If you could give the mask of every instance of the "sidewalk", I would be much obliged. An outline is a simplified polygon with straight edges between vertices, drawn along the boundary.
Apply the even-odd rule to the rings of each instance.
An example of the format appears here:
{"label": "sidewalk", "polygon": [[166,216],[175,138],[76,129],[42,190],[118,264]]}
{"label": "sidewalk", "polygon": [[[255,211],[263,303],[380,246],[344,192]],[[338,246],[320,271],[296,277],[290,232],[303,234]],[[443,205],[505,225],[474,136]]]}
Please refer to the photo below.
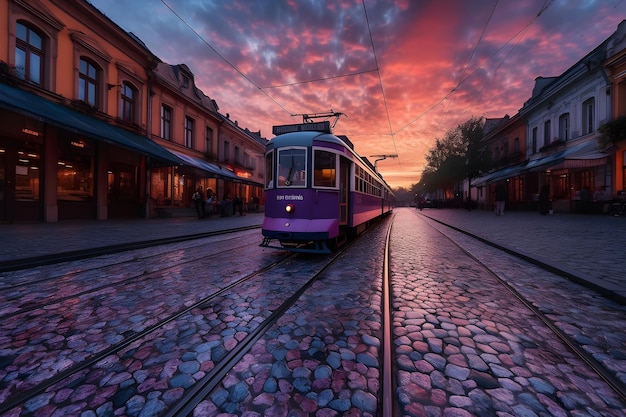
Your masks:
{"label": "sidewalk", "polygon": [[626,300],[626,217],[616,217],[605,215],[556,214],[543,216],[535,212],[505,212],[505,216],[496,216],[494,212],[478,210],[468,211],[461,209],[423,209],[419,214],[456,227],[547,264],[568,272],[580,280],[602,289],[609,294],[614,294],[617,299]]}
{"label": "sidewalk", "polygon": [[[107,246],[135,242],[230,229],[240,227],[262,225],[264,213],[247,213],[246,216],[219,217],[215,216],[200,220],[194,217],[110,220],[102,221],[91,220],[30,224],[0,224],[0,261],[6,261]],[[259,245],[263,239],[259,228]]]}
{"label": "sidewalk", "polygon": [[[571,273],[580,279],[586,281],[626,301],[626,217],[594,215],[559,214],[545,216],[532,212],[506,212],[504,216],[497,216],[491,212],[476,210],[470,212],[460,209],[423,209],[419,214],[451,225]],[[127,243],[249,226],[262,225],[264,213],[249,213],[245,216],[216,217],[200,220],[193,218],[171,218],[65,222],[30,224],[0,224],[0,261],[6,261]],[[399,208],[398,210],[416,210],[413,208]],[[259,244],[263,240],[259,229]]]}

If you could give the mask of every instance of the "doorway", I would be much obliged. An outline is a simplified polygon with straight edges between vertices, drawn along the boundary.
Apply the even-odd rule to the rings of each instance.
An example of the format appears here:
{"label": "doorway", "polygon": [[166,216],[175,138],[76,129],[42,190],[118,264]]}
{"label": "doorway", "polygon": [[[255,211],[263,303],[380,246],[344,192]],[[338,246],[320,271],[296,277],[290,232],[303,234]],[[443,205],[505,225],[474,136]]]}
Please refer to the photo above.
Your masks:
{"label": "doorway", "polygon": [[348,225],[349,219],[349,204],[350,182],[350,162],[342,157],[340,163],[340,180],[339,184],[340,190],[340,212],[339,225]]}
{"label": "doorway", "polygon": [[137,167],[125,164],[113,164],[108,173],[108,193],[107,197],[108,213],[108,218],[133,218],[139,216],[140,204],[138,200],[137,179]]}

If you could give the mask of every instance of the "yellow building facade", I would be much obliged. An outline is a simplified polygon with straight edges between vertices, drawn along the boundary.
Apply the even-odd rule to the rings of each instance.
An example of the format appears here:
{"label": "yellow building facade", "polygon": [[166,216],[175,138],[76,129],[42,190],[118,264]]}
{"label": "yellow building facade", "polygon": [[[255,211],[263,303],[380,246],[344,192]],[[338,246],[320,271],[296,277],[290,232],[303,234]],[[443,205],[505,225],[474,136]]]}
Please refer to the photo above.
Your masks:
{"label": "yellow building facade", "polygon": [[[230,125],[218,111],[217,104],[196,88],[191,71],[184,65],[171,66],[164,63],[133,35],[126,32],[86,1],[52,0],[0,0],[1,14],[7,23],[0,32],[0,221],[46,221],[156,216],[160,207],[183,208],[191,206],[190,190],[200,185],[262,199],[262,175],[255,160],[250,166],[249,175],[242,176],[222,166],[232,161],[218,158],[222,126]],[[237,140],[245,144],[250,154],[262,153],[265,141],[240,128],[236,132]],[[163,71],[179,69],[175,82],[188,83],[186,92],[173,85]],[[170,131],[164,130],[163,108],[171,110]]]}

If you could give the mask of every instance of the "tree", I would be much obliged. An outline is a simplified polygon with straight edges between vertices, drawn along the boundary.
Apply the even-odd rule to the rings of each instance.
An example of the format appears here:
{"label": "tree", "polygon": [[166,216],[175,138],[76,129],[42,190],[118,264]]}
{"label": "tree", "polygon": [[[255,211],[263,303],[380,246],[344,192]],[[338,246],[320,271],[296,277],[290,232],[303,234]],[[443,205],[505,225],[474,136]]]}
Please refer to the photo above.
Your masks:
{"label": "tree", "polygon": [[615,144],[620,144],[626,141],[626,116],[620,116],[607,122],[598,128],[598,130],[601,134],[600,139],[600,144],[605,146],[609,146]]}
{"label": "tree", "polygon": [[[468,199],[471,200],[471,180],[479,176],[490,168],[490,154],[483,140],[484,136],[484,120],[482,117],[478,118],[473,117],[458,127],[462,140],[466,147],[465,158],[468,182]],[[468,201],[467,209],[471,209],[471,201]]]}
{"label": "tree", "polygon": [[448,131],[442,139],[436,139],[435,144],[426,157],[427,165],[422,174],[418,189],[426,191],[433,191],[437,189],[448,189],[467,177],[471,187],[471,179],[475,178],[488,171],[491,165],[489,152],[484,143],[484,119],[473,117],[467,121]]}

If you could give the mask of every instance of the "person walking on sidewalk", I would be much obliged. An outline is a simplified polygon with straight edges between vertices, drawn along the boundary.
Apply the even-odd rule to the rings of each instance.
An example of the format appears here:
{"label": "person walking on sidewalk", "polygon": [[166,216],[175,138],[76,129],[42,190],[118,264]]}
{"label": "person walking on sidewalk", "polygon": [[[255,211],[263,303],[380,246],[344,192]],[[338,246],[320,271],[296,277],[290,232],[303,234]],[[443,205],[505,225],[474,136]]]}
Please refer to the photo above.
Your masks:
{"label": "person walking on sidewalk", "polygon": [[193,194],[192,198],[194,201],[198,218],[199,219],[204,219],[206,214],[205,209],[205,199],[203,190],[202,186],[198,186],[197,191]]}
{"label": "person walking on sidewalk", "polygon": [[539,208],[540,214],[544,215],[548,214],[550,210],[549,191],[549,186],[546,184],[544,184],[541,189],[539,197]]}
{"label": "person walking on sidewalk", "polygon": [[496,187],[495,195],[496,203],[496,215],[500,216],[505,214],[504,213],[505,204],[507,196],[507,192],[506,188],[504,184],[498,184]]}

